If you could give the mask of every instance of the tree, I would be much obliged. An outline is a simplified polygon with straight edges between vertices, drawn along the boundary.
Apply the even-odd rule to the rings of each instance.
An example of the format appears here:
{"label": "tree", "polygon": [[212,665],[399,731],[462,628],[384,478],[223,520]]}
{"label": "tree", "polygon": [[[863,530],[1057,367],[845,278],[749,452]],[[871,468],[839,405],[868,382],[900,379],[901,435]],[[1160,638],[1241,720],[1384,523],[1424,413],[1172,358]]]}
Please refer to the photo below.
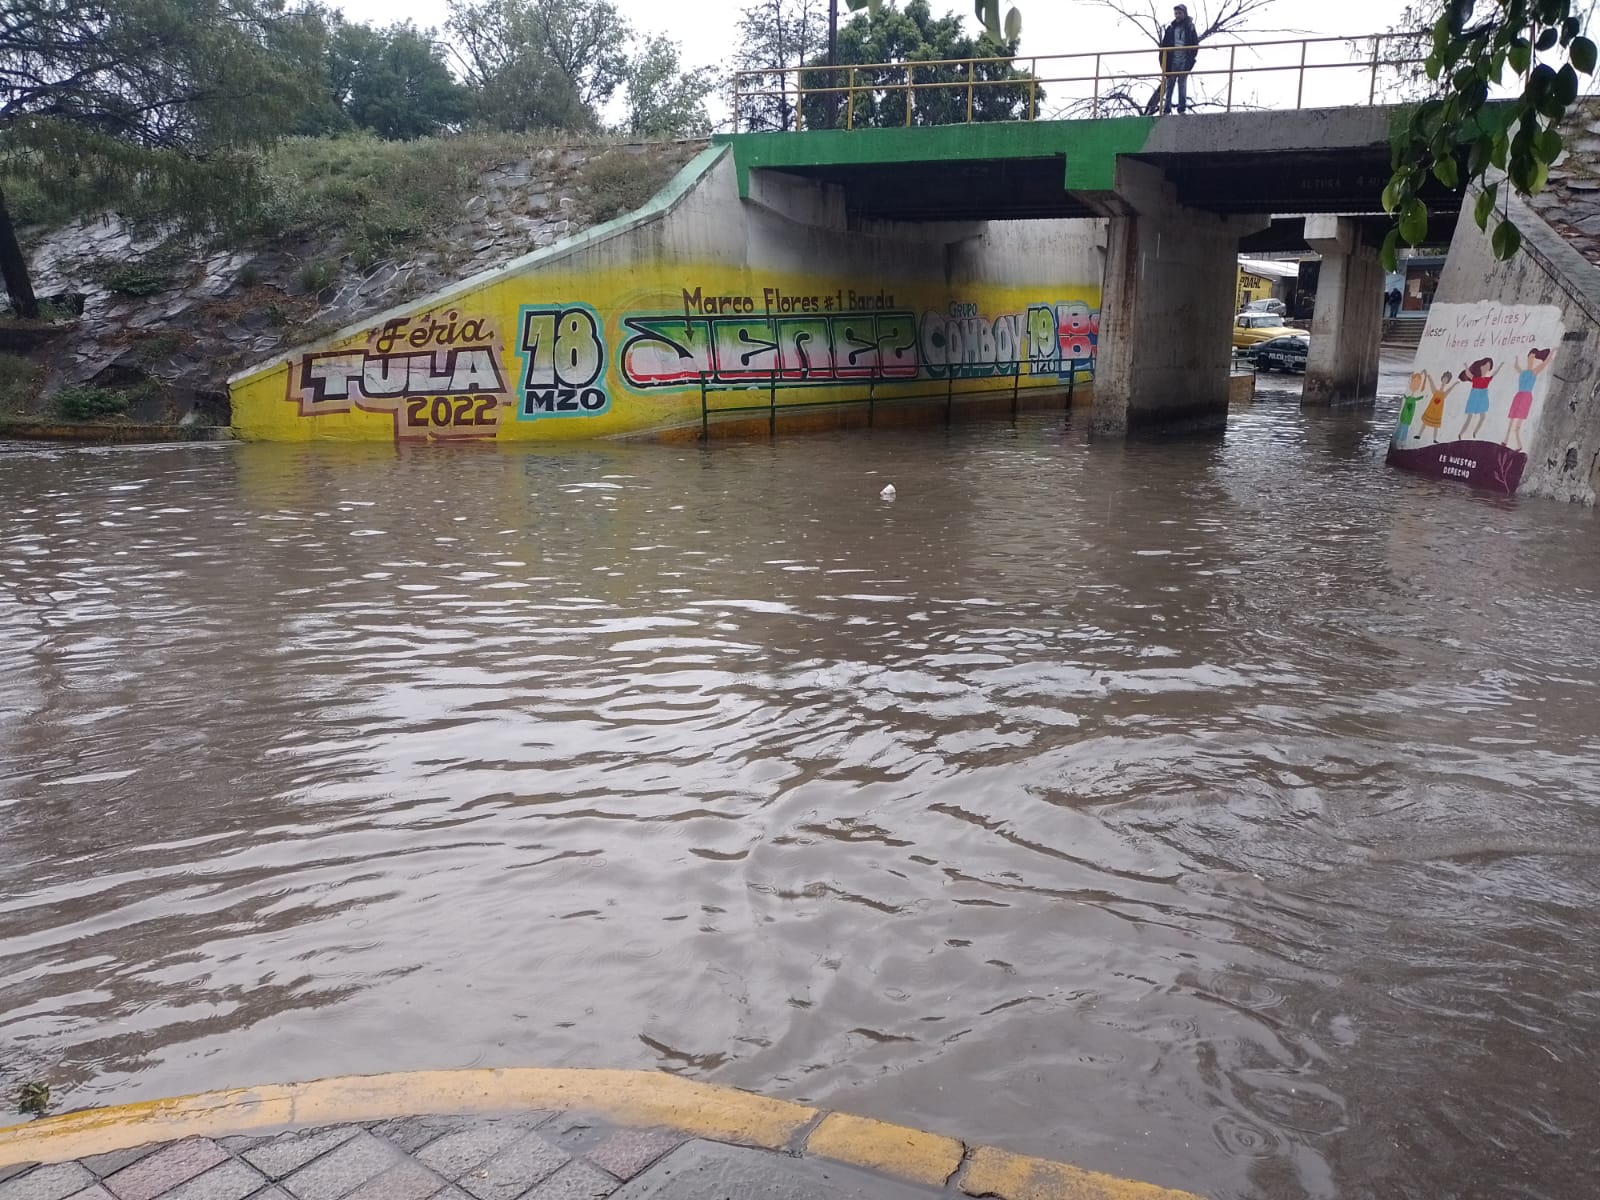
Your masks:
{"label": "tree", "polygon": [[746,7],[738,22],[738,40],[733,60],[736,71],[761,73],[743,75],[736,97],[734,116],[739,130],[789,130],[795,126],[797,96],[791,99],[795,80],[788,72],[821,54],[826,48],[827,0],[755,0]]}
{"label": "tree", "polygon": [[[907,125],[908,66],[978,58],[1007,58],[1015,52],[1015,45],[994,43],[986,33],[975,40],[964,33],[961,19],[952,13],[934,19],[927,0],[910,0],[903,9],[891,6],[854,16],[839,32],[836,62],[828,65],[825,56],[813,57],[801,79],[808,91],[802,103],[807,127]],[[1043,94],[1028,75],[1003,62],[986,63],[975,70],[970,117],[973,121],[1017,120],[1028,117]],[[958,124],[969,119],[966,66],[943,65],[918,68],[910,76],[919,87],[911,104],[910,125]],[[848,107],[844,95],[811,88],[845,85],[852,73],[829,68],[891,63],[853,73],[857,89]],[[923,84],[942,84],[949,87],[919,88]]]}
{"label": "tree", "polygon": [[[1508,260],[1520,249],[1522,235],[1500,204],[1503,188],[1528,197],[1544,188],[1550,166],[1564,149],[1558,128],[1580,93],[1580,74],[1595,75],[1597,47],[1583,32],[1584,21],[1572,0],[1490,0],[1482,17],[1474,23],[1474,0],[1447,0],[1434,24],[1425,69],[1434,90],[1396,130],[1392,140],[1392,176],[1382,196],[1383,207],[1397,218],[1382,250],[1387,267],[1393,269],[1400,239],[1415,246],[1427,237],[1428,211],[1421,194],[1431,176],[1448,188],[1474,183],[1479,188],[1474,219],[1486,232],[1493,217],[1492,247],[1498,259]],[[1492,100],[1508,69],[1521,86],[1502,104]]]}
{"label": "tree", "polygon": [[[1137,29],[1152,47],[1151,69],[1109,77],[1102,83],[1098,95],[1069,105],[1064,115],[1154,114],[1160,106],[1161,86],[1158,78],[1160,63],[1156,56],[1164,30],[1170,21],[1170,5],[1149,0],[1089,0],[1092,4],[1110,11]],[[1221,0],[1208,15],[1204,0],[1190,0],[1201,45],[1232,38],[1250,28],[1260,12],[1276,0]]]}
{"label": "tree", "polygon": [[[136,195],[176,218],[200,222],[253,196],[257,177],[251,152],[292,128],[317,88],[318,56],[325,34],[319,10],[286,11],[277,0],[9,0],[0,10],[0,172],[30,179],[54,197],[116,203]],[[25,318],[39,315],[28,267],[0,192],[0,267],[14,310]]]}
{"label": "tree", "polygon": [[328,50],[330,88],[335,102],[352,124],[394,141],[431,135],[460,124],[467,115],[466,96],[452,77],[432,30],[419,30],[407,21],[380,30],[364,24],[341,24],[333,31]]}
{"label": "tree", "polygon": [[479,118],[497,128],[520,131],[536,128],[590,129],[599,125],[598,110],[626,78],[629,26],[609,0],[451,0],[447,28],[459,40],[458,65],[473,91]]}
{"label": "tree", "polygon": [[710,68],[685,70],[681,67],[678,45],[665,36],[656,34],[635,48],[624,88],[627,107],[626,132],[635,137],[677,137],[700,136],[710,131],[711,123],[705,104],[705,96],[714,89],[713,72]]}
{"label": "tree", "polygon": [[[1000,0],[974,0],[974,13],[991,40],[997,43],[1015,43],[1020,40],[1022,25],[1021,12],[1015,7],[1008,8],[1003,24],[1000,15]],[[848,0],[851,11],[859,11],[865,8],[875,15],[882,9],[883,0]]]}
{"label": "tree", "polygon": [[1425,59],[1431,49],[1432,37],[1427,14],[1424,9],[1427,0],[1413,0],[1402,9],[1396,22],[1389,28],[1376,49],[1378,72],[1375,94],[1390,103],[1416,102],[1426,98],[1433,90],[1425,68]]}

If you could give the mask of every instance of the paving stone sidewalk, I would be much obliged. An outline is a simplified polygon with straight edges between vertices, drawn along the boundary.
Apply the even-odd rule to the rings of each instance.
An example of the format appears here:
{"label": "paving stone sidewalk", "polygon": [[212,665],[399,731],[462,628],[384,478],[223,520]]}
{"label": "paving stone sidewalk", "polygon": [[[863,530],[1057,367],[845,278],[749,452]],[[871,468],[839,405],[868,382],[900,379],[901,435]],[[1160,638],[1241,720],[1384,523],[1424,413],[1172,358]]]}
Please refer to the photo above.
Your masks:
{"label": "paving stone sidewalk", "polygon": [[830,1161],[701,1140],[670,1130],[621,1128],[573,1114],[546,1112],[500,1117],[424,1116],[367,1124],[343,1124],[261,1137],[194,1138],[145,1146],[61,1164],[0,1168],[0,1200],[608,1200],[909,1200],[952,1193],[915,1186]]}

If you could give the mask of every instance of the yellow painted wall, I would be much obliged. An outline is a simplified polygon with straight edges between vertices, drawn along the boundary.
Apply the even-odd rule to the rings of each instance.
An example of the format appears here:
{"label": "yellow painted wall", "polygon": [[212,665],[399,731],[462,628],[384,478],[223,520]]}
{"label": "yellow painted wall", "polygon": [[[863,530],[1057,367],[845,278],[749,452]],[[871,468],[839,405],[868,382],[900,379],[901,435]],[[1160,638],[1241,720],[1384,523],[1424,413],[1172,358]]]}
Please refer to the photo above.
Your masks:
{"label": "yellow painted wall", "polygon": [[1238,273],[1238,292],[1236,311],[1242,311],[1245,305],[1255,300],[1272,298],[1274,294],[1273,289],[1274,280],[1245,271],[1241,268]]}
{"label": "yellow painted wall", "polygon": [[917,285],[738,268],[641,253],[639,262],[608,254],[615,266],[585,270],[579,257],[489,280],[479,287],[299,353],[232,382],[234,428],[240,438],[264,440],[554,440],[642,434],[701,422],[700,374],[713,378],[712,408],[767,403],[767,378],[777,368],[784,379],[780,404],[864,397],[872,373],[896,379],[874,385],[878,396],[942,393],[953,369],[956,392],[1012,388],[1013,363],[1020,361],[1022,388],[1061,388],[1075,359],[1079,381],[1090,379],[1098,330],[1099,286]]}

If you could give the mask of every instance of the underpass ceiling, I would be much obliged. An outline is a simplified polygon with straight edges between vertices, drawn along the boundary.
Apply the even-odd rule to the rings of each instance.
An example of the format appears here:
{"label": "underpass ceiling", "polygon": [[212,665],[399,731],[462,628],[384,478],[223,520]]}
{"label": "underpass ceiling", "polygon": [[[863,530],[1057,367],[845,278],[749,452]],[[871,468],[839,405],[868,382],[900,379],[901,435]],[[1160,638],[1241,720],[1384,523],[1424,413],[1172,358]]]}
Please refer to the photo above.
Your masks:
{"label": "underpass ceiling", "polygon": [[[1029,158],[857,164],[785,165],[784,172],[841,187],[847,207],[854,215],[887,220],[932,221],[1091,217],[1097,215],[1093,195],[1069,193],[1065,187],[1066,155]],[[1157,166],[1174,185],[1181,202],[1190,207],[1225,214],[1369,213],[1375,211],[1388,177],[1388,149],[1382,148],[1264,155],[1242,154],[1142,155],[1129,156]],[[1425,200],[1454,214],[1459,198],[1430,178]]]}

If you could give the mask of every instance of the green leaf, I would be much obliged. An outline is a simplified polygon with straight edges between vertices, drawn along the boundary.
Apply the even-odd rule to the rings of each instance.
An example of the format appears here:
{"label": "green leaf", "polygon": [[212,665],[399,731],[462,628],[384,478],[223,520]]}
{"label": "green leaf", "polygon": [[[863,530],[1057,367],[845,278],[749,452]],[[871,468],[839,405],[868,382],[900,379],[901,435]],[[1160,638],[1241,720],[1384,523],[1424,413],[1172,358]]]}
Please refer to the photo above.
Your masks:
{"label": "green leaf", "polygon": [[1497,194],[1497,186],[1492,184],[1485,187],[1480,193],[1475,203],[1474,218],[1480,230],[1485,230],[1487,226],[1487,221],[1494,208]]}
{"label": "green leaf", "polygon": [[1397,176],[1390,179],[1383,191],[1381,201],[1384,212],[1393,213],[1399,204],[1399,194],[1403,186],[1404,181],[1402,176]]}
{"label": "green leaf", "polygon": [[1507,60],[1514,73],[1520,76],[1527,73],[1531,60],[1531,48],[1524,39],[1518,39],[1517,43],[1510,48],[1507,54]]}
{"label": "green leaf", "polygon": [[1435,176],[1444,187],[1453,190],[1459,185],[1459,168],[1456,159],[1450,156],[1445,156],[1436,159],[1433,166],[1433,172]]}
{"label": "green leaf", "polygon": [[1399,235],[1411,245],[1417,245],[1426,239],[1428,224],[1428,211],[1425,205],[1420,199],[1412,198],[1402,207],[1398,227]]}
{"label": "green leaf", "polygon": [[1493,233],[1491,240],[1494,254],[1499,261],[1508,261],[1516,254],[1521,244],[1521,235],[1517,227],[1508,220],[1502,220]]}
{"label": "green leaf", "polygon": [[1531,164],[1527,176],[1526,186],[1522,189],[1525,195],[1534,195],[1541,191],[1548,179],[1548,165],[1542,162],[1536,161]]}
{"label": "green leaf", "polygon": [[1577,72],[1572,65],[1568,64],[1563,66],[1557,76],[1552,95],[1564,108],[1573,104],[1576,100],[1580,90],[1580,83]]}
{"label": "green leaf", "polygon": [[1555,46],[1559,38],[1558,30],[1553,27],[1547,27],[1540,33],[1535,48],[1542,53],[1550,50]]}
{"label": "green leaf", "polygon": [[1445,16],[1448,22],[1447,27],[1452,34],[1458,35],[1464,30],[1471,18],[1475,6],[1473,0],[1448,0]]}
{"label": "green leaf", "polygon": [[1535,155],[1543,162],[1552,165],[1562,152],[1563,142],[1559,133],[1554,129],[1546,129],[1535,137],[1533,147]]}
{"label": "green leaf", "polygon": [[1398,248],[1399,232],[1398,228],[1391,228],[1387,234],[1383,243],[1381,251],[1381,261],[1386,272],[1395,272],[1398,268],[1397,252]]}
{"label": "green leaf", "polygon": [[1597,62],[1597,49],[1595,43],[1587,37],[1576,37],[1571,42],[1568,53],[1572,65],[1580,72],[1591,76],[1595,73]]}
{"label": "green leaf", "polygon": [[1582,31],[1582,20],[1575,16],[1569,16],[1562,21],[1561,30],[1561,39],[1564,44],[1574,40]]}
{"label": "green leaf", "polygon": [[1007,42],[1014,43],[1020,39],[1022,28],[1022,13],[1014,7],[1008,11],[1005,22],[1005,37]]}
{"label": "green leaf", "polygon": [[1509,148],[1509,141],[1503,135],[1494,139],[1490,160],[1491,165],[1501,170],[1505,170]]}
{"label": "green leaf", "polygon": [[1493,149],[1493,140],[1488,137],[1481,137],[1472,144],[1469,156],[1468,169],[1468,176],[1474,178],[1482,175],[1484,171],[1489,165]]}
{"label": "green leaf", "polygon": [[1000,24],[999,0],[975,0],[974,9],[975,14],[992,36],[998,39],[1001,33]]}
{"label": "green leaf", "polygon": [[1475,117],[1481,129],[1492,136],[1501,136],[1519,114],[1516,105],[1501,104],[1493,107],[1486,107],[1479,110]]}

